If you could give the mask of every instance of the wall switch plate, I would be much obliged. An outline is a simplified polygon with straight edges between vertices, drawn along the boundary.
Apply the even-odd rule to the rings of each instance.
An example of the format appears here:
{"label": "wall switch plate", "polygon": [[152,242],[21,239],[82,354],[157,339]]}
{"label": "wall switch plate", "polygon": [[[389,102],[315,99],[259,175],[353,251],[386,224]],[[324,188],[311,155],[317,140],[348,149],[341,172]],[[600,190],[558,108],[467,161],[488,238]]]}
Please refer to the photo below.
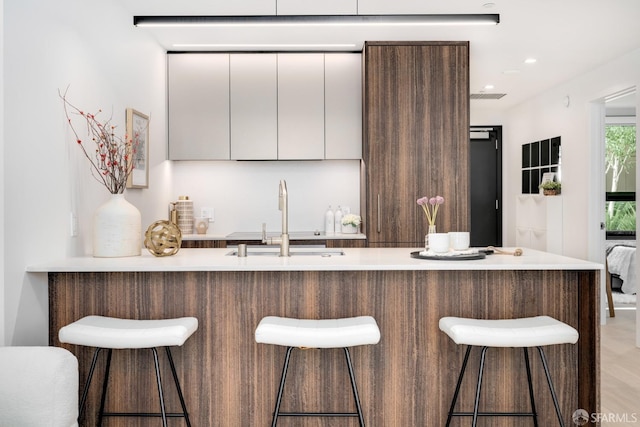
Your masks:
{"label": "wall switch plate", "polygon": [[209,218],[209,222],[214,222],[214,208],[208,207],[202,207],[201,210],[201,216]]}

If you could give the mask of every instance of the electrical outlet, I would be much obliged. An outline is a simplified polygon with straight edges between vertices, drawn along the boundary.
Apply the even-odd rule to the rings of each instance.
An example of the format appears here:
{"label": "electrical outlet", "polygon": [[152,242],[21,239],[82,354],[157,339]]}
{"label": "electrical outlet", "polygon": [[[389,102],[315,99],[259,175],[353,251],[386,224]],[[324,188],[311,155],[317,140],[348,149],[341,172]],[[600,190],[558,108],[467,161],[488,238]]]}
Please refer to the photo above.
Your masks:
{"label": "electrical outlet", "polygon": [[74,212],[70,212],[70,236],[75,238],[78,234],[78,220],[77,216]]}
{"label": "electrical outlet", "polygon": [[210,207],[202,207],[201,210],[201,216],[209,218],[209,222],[214,222],[214,208]]}

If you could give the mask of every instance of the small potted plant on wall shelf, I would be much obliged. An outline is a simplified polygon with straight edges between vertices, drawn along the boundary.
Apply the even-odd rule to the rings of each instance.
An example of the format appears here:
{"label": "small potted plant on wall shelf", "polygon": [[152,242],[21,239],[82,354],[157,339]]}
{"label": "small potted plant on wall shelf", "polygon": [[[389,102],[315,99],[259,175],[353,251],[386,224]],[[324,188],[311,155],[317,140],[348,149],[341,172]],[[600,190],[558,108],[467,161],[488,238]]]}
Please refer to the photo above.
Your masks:
{"label": "small potted plant on wall shelf", "polygon": [[540,187],[543,191],[543,194],[546,196],[558,195],[561,191],[561,183],[556,181],[548,181],[541,184]]}

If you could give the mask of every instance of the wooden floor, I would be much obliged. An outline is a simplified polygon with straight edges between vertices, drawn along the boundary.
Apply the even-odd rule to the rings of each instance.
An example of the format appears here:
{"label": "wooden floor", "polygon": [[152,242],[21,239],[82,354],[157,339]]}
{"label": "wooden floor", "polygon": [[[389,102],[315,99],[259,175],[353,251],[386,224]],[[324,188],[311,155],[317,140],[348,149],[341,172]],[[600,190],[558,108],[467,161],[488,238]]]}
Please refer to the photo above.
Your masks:
{"label": "wooden floor", "polygon": [[603,418],[601,427],[626,426],[640,426],[640,348],[635,347],[635,310],[616,310],[616,318],[607,318],[607,324],[601,327],[601,406],[602,414],[610,419]]}

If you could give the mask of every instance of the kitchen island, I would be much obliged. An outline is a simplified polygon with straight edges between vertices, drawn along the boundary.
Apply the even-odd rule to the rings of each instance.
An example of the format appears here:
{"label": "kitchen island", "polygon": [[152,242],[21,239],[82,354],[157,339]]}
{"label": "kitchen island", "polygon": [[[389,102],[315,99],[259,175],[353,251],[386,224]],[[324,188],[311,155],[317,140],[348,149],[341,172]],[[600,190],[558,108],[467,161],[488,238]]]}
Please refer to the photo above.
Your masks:
{"label": "kitchen island", "polygon": [[[352,355],[366,422],[371,426],[443,426],[464,352],[437,328],[442,316],[460,316],[490,319],[542,315],[550,315],[575,327],[581,335],[577,344],[552,346],[545,350],[566,424],[570,426],[572,413],[580,407],[590,413],[599,411],[599,281],[602,265],[527,249],[521,257],[494,254],[476,261],[435,261],[410,258],[411,248],[363,249],[345,247],[343,256],[295,255],[286,259],[269,255],[229,256],[230,249],[182,249],[172,257],[156,258],[145,252],[141,257],[106,259],[87,257],[70,258],[30,267],[29,272],[49,274],[50,345],[60,345],[56,332],[62,326],[88,314],[147,319],[195,315],[201,323],[197,332],[174,354],[193,426],[265,426],[270,424],[285,348],[255,343],[252,333],[262,317],[269,315],[309,318],[324,318],[372,315],[379,324],[382,337],[378,345],[353,348]],[[352,410],[351,392],[341,350],[294,352],[282,410]],[[481,410],[486,406],[498,411],[529,410],[522,353],[514,349],[494,349],[487,354]],[[127,411],[132,406],[155,412],[157,403],[154,379],[147,352],[116,352],[118,370],[112,373],[110,410]],[[539,425],[554,425],[555,414],[538,358],[532,358]],[[279,426],[357,425],[356,420],[282,418]],[[467,410],[473,402],[475,374],[467,375],[458,401]],[[79,357],[82,386],[93,349],[63,345]],[[100,397],[96,385],[90,395],[84,425],[93,425]],[[151,426],[154,420],[109,419],[109,426]],[[180,407],[165,372],[163,378],[170,412]],[[503,418],[491,422],[496,426],[529,426],[531,419]],[[147,393],[129,394],[135,384],[147,388]],[[130,377],[133,369],[146,375],[145,380]],[[478,360],[474,357],[468,369],[477,370]]]}

